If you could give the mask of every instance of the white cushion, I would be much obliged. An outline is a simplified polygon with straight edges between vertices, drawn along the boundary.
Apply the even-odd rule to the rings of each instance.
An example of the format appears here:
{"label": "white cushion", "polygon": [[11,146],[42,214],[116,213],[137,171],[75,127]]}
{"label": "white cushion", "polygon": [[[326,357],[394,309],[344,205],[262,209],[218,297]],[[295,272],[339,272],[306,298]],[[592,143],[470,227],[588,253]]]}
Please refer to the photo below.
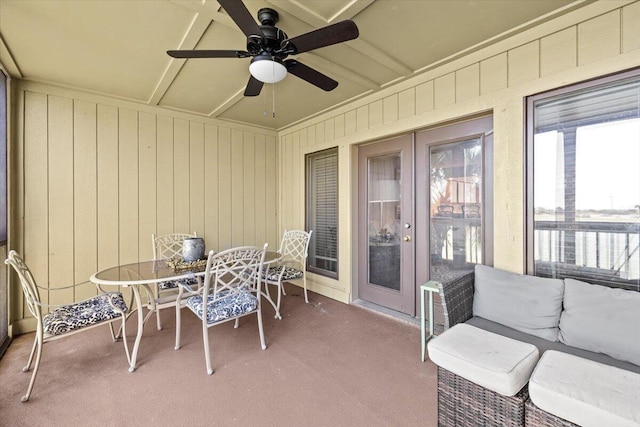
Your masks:
{"label": "white cushion", "polygon": [[560,321],[560,341],[571,346],[587,350],[606,354],[617,359],[640,365],[640,293],[591,284],[571,279],[565,279],[564,309]]}
{"label": "white cushion", "polygon": [[549,350],[544,353],[535,369],[529,384],[529,393],[532,402],[542,410],[584,427],[594,427],[613,426],[622,427],[631,426],[640,427],[640,374],[557,351]]}
{"label": "white cushion", "polygon": [[473,315],[490,320],[520,331],[552,341],[558,341],[558,326],[560,319],[564,289],[564,284],[562,280],[523,275],[505,271],[482,265],[476,265],[474,286]]}
{"label": "white cushion", "polygon": [[539,357],[539,351],[535,346],[496,334],[465,324],[457,324],[436,338],[429,341],[428,346],[429,357],[437,365],[476,384],[506,396],[513,396],[521,390],[529,379]]}

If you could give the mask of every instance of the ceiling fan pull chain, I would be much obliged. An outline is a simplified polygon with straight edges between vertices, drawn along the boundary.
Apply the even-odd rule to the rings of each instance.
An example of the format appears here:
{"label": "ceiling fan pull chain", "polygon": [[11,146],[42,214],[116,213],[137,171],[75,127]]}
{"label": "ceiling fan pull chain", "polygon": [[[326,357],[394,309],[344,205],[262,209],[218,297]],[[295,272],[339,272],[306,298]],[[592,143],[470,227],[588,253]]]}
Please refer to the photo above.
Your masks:
{"label": "ceiling fan pull chain", "polygon": [[[275,84],[272,84],[272,118],[274,118],[276,117],[275,108]],[[273,75],[275,78],[275,61],[272,56],[273,68]]]}

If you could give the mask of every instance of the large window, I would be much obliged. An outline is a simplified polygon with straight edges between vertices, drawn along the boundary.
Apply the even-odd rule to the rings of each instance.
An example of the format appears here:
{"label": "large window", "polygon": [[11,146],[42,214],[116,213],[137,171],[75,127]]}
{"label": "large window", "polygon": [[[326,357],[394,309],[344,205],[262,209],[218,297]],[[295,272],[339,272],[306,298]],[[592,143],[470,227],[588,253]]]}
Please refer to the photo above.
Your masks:
{"label": "large window", "polygon": [[527,186],[528,199],[527,250],[528,272],[539,276],[563,278],[572,277],[587,281],[640,290],[640,69],[626,73],[531,97],[527,100],[528,116],[528,163]]}
{"label": "large window", "polygon": [[314,272],[336,278],[338,270],[337,242],[338,230],[338,150],[335,148],[306,155],[306,230],[313,230],[309,247],[308,270]]}

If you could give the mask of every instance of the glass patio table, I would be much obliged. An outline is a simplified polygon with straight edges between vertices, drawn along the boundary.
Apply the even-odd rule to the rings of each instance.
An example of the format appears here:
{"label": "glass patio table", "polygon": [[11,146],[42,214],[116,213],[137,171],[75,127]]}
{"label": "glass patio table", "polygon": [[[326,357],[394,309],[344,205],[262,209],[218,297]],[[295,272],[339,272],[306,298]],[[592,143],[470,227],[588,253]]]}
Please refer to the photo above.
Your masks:
{"label": "glass patio table", "polygon": [[[154,295],[151,286],[161,282],[197,277],[201,285],[205,273],[206,265],[192,268],[176,269],[167,264],[167,260],[152,260],[112,267],[96,273],[91,276],[90,281],[100,286],[115,286],[130,287],[135,301],[135,309],[137,313],[138,327],[134,345],[128,358],[129,362],[129,371],[133,372],[136,368],[137,355],[144,328],[144,323],[156,311],[154,299],[149,297],[148,312],[145,318],[143,311],[144,305],[141,300],[140,286],[147,291],[149,296]],[[265,255],[264,266],[277,261],[282,257],[279,253],[268,251]],[[269,295],[261,291],[259,292],[275,307]],[[126,340],[126,335],[121,338]]]}

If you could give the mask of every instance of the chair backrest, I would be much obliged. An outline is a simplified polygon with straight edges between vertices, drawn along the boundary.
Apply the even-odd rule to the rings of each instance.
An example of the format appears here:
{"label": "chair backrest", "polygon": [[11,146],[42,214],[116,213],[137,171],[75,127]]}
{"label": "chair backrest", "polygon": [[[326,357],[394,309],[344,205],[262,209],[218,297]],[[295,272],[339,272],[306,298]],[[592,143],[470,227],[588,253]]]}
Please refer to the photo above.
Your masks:
{"label": "chair backrest", "polygon": [[42,319],[41,313],[40,298],[37,285],[33,276],[30,270],[17,251],[11,250],[8,255],[8,257],[5,261],[5,264],[11,265],[18,275],[20,280],[21,285],[27,304],[29,310],[38,321],[38,325]]}
{"label": "chair backrest", "polygon": [[259,279],[268,244],[264,244],[263,248],[252,246],[246,246],[233,248],[217,253],[210,251],[209,253],[204,281],[204,295],[212,294],[215,301],[221,292],[226,291],[224,296],[246,290],[258,293],[260,283]]}
{"label": "chair backrest", "polygon": [[197,237],[196,231],[192,234],[176,233],[159,236],[152,235],[153,255],[153,259],[169,259],[182,256],[182,249],[183,241],[188,238]]}
{"label": "chair backrest", "polygon": [[283,260],[288,261],[294,260],[300,263],[304,268],[308,252],[308,248],[312,232],[314,231],[310,230],[309,232],[302,230],[285,230],[282,240],[280,248],[278,252],[283,256]]}

